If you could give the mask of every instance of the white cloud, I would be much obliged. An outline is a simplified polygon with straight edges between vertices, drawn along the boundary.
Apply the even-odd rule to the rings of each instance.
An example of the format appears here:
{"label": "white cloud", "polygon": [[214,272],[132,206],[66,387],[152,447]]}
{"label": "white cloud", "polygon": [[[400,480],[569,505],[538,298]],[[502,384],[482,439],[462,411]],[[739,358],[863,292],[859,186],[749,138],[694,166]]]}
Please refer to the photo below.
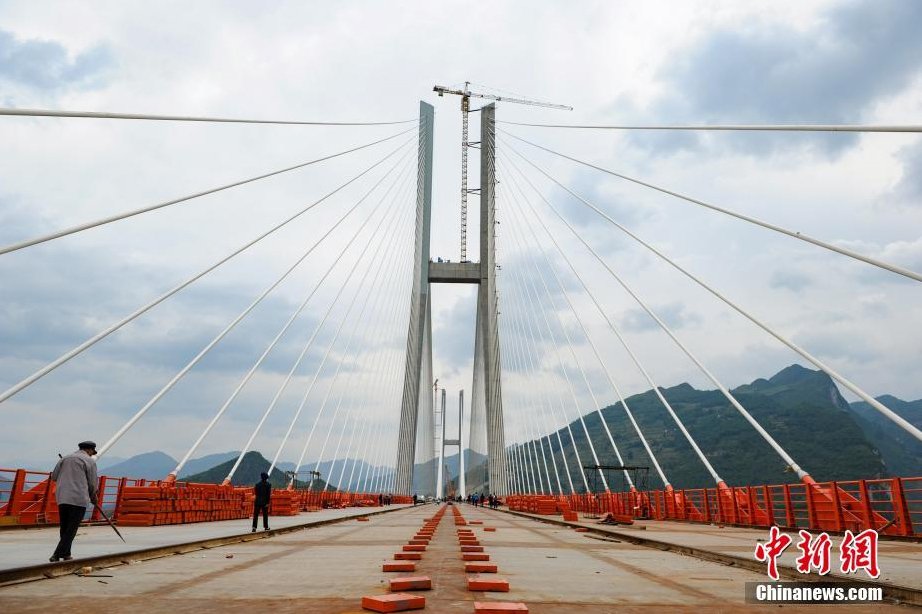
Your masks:
{"label": "white cloud", "polygon": [[[432,254],[455,259],[458,251],[459,117],[456,99],[434,97],[431,85],[469,80],[575,106],[572,114],[501,104],[501,119],[613,121],[641,113],[656,121],[855,121],[905,124],[918,110],[918,51],[912,19],[898,18],[913,3],[781,2],[701,2],[591,2],[575,7],[537,3],[273,3],[109,3],[92,14],[72,3],[4,3],[0,102],[5,105],[228,116],[310,119],[401,119],[414,117],[421,97],[437,106]],[[745,306],[828,360],[873,393],[918,398],[919,343],[909,331],[922,330],[921,289],[840,257],[529,151],[552,173]],[[0,379],[7,385],[83,338],[339,184],[385,151],[381,148],[1,257]],[[3,162],[0,166],[0,241],[7,242],[293,164],[395,132],[392,128],[327,128],[136,123],[109,121],[2,118]],[[922,207],[881,207],[895,196],[911,202],[917,183],[916,138],[886,134],[837,141],[832,157],[823,146],[783,147],[788,137],[771,137],[771,155],[738,157],[738,151],[765,153],[745,137],[708,137],[703,148],[657,157],[622,135],[521,129],[517,132],[550,146],[913,268],[922,269]],[[16,418],[0,437],[10,457],[46,459],[80,432],[102,440],[353,202],[367,183],[354,187],[219,271],[207,282],[0,408]],[[769,375],[797,358],[577,205],[561,209],[651,305],[674,309],[682,338],[731,386]],[[119,456],[156,448],[179,455],[346,241],[339,232],[245,329],[172,393],[113,453]],[[378,376],[349,381],[349,396],[388,425],[375,443],[392,453],[394,422],[399,405],[406,317],[396,299],[378,305],[375,318],[389,322],[383,351],[361,363],[378,365]],[[473,295],[468,289],[441,287],[432,296],[437,333],[434,371],[451,393],[471,386]],[[239,448],[322,311],[312,307],[304,324],[253,383],[207,444],[205,452]],[[709,385],[666,338],[637,326],[625,333],[660,384]],[[628,394],[647,387],[569,274],[565,283],[604,357]],[[637,312],[635,306],[560,224],[549,225],[611,317]],[[537,383],[508,372],[510,438],[521,434],[524,396],[543,389],[556,396],[564,386],[557,357],[538,349],[543,378]],[[274,451],[310,376],[302,373],[256,446]],[[594,358],[556,294],[558,312],[593,383],[612,402]],[[531,270],[506,233],[499,246],[506,273]],[[875,28],[851,40],[856,15],[872,17]],[[337,275],[316,303],[327,305],[343,275]],[[315,393],[304,418],[312,420],[322,397]],[[404,295],[408,283],[394,283],[387,296]],[[472,231],[477,220],[477,198],[471,200]],[[477,250],[477,232],[470,232],[468,250]],[[350,357],[349,373],[361,372]]]}

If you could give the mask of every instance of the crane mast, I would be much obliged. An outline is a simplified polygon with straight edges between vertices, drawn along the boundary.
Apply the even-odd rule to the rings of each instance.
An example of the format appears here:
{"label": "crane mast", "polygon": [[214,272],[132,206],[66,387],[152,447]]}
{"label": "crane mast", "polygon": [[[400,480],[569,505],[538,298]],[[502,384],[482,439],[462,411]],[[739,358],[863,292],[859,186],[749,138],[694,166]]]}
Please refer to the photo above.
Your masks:
{"label": "crane mast", "polygon": [[466,81],[462,90],[436,85],[433,89],[440,97],[447,93],[461,96],[462,127],[461,173],[460,256],[460,262],[468,262],[467,253],[467,198],[469,193],[479,191],[468,189],[468,150],[472,145],[469,141],[469,124],[470,98],[474,97],[497,101],[566,110],[573,110],[570,106],[525,99],[500,96],[469,91],[470,83]]}

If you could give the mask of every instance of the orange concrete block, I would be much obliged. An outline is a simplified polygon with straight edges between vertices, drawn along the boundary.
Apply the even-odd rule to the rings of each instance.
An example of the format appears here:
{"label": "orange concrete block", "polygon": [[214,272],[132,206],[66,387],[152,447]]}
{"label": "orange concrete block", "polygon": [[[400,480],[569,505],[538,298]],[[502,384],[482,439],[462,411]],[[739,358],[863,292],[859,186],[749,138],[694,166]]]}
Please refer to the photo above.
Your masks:
{"label": "orange concrete block", "polygon": [[364,517],[357,517],[356,519],[357,521],[366,522],[370,520],[368,519],[370,518],[362,516]]}
{"label": "orange concrete block", "polygon": [[483,521],[477,520],[473,520],[469,521],[470,526],[471,525],[482,525],[483,523]]}
{"label": "orange concrete block", "polygon": [[459,538],[459,543],[463,545],[480,545],[479,540],[476,538],[470,537],[472,538]]}
{"label": "orange concrete block", "polygon": [[431,590],[432,586],[431,579],[427,576],[414,576],[410,577],[401,577],[391,579],[389,585],[391,591],[422,590]]}
{"label": "orange concrete block", "polygon": [[495,532],[497,528],[493,527],[483,527],[483,530],[489,532]]}
{"label": "orange concrete block", "polygon": [[484,547],[477,545],[462,545],[460,548],[461,552],[470,553],[484,552]]}
{"label": "orange concrete block", "polygon": [[470,573],[497,573],[497,564],[493,563],[475,562],[465,563],[465,572]]}
{"label": "orange concrete block", "polygon": [[488,577],[474,576],[468,578],[468,591],[475,591],[504,592],[509,592],[509,583],[506,579],[495,577]]}
{"label": "orange concrete block", "polygon": [[402,549],[405,552],[422,552],[426,551],[427,546],[423,544],[409,544],[403,546]]}
{"label": "orange concrete block", "polygon": [[361,608],[377,612],[398,612],[425,608],[425,598],[421,596],[404,593],[392,593],[392,594],[372,596],[366,596],[362,598]]}
{"label": "orange concrete block", "polygon": [[413,562],[389,562],[383,564],[382,569],[383,572],[410,572],[415,571],[416,564]]}
{"label": "orange concrete block", "polygon": [[524,603],[506,602],[474,602],[474,610],[475,614],[504,614],[510,612],[528,613],[528,608]]}
{"label": "orange concrete block", "polygon": [[578,527],[574,529],[577,532],[588,532],[589,530],[588,528],[582,527]]}
{"label": "orange concrete block", "polygon": [[418,552],[399,552],[394,554],[394,560],[422,560],[422,554]]}
{"label": "orange concrete block", "polygon": [[413,538],[408,541],[409,544],[417,544],[426,545],[428,544],[430,540],[429,539],[417,538]]}
{"label": "orange concrete block", "polygon": [[462,553],[462,560],[467,561],[489,561],[491,557],[487,554],[483,553]]}

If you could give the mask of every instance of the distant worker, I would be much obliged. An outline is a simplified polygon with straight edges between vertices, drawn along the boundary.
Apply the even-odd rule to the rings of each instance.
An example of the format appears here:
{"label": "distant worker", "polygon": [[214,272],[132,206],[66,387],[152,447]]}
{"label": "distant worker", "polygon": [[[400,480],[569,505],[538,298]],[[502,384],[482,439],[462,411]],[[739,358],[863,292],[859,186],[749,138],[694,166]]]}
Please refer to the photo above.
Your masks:
{"label": "distant worker", "polygon": [[412,497],[413,501],[413,505],[416,506],[418,502],[418,496],[415,492]]}
{"label": "distant worker", "polygon": [[260,512],[262,513],[263,523],[264,530],[269,531],[268,520],[269,508],[271,497],[272,486],[269,482],[269,474],[265,472],[261,472],[261,481],[257,483],[254,487],[255,498],[254,503],[254,512],[252,526],[252,532],[256,532],[257,528],[257,523]]}
{"label": "distant worker", "polygon": [[67,561],[72,559],[71,546],[88,507],[96,505],[98,483],[96,462],[92,458],[96,453],[96,444],[91,441],[85,441],[78,444],[78,451],[61,458],[50,475],[50,479],[56,484],[56,499],[59,514],[60,540],[53,554],[50,558],[50,562]]}

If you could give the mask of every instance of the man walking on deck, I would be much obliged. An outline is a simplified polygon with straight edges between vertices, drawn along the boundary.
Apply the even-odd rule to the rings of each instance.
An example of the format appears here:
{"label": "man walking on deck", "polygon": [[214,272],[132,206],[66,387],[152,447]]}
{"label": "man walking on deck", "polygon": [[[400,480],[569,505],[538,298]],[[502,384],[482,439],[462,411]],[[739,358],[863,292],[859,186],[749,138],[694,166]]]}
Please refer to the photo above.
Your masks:
{"label": "man walking on deck", "polygon": [[269,481],[269,474],[264,471],[261,475],[261,481],[257,483],[254,487],[255,498],[254,503],[254,513],[252,527],[252,532],[256,532],[257,528],[257,523],[260,512],[262,512],[264,530],[269,531],[268,518],[269,506],[271,499],[271,491],[272,487]]}
{"label": "man walking on deck", "polygon": [[98,481],[96,464],[92,457],[96,454],[96,444],[91,441],[85,441],[78,444],[78,451],[61,458],[50,475],[50,479],[56,484],[55,494],[59,512],[60,540],[53,554],[50,558],[50,562],[72,559],[71,546],[88,507],[96,504]]}

